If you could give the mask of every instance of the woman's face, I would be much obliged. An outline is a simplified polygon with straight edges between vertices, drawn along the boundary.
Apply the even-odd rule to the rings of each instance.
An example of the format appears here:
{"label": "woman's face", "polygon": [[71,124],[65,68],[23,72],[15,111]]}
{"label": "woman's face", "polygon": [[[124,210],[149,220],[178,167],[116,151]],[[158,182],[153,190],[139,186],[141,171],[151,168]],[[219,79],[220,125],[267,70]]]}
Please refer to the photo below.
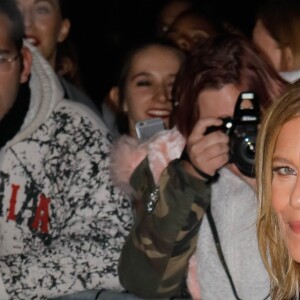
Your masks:
{"label": "woman's face", "polygon": [[182,16],[179,16],[174,22],[171,26],[169,31],[167,33],[166,38],[172,42],[184,51],[188,53],[193,51],[200,40],[204,38],[207,38],[216,34],[215,29],[210,25],[206,19],[197,16],[191,15],[186,15]]}
{"label": "woman's face", "polygon": [[169,126],[169,119],[173,108],[171,98],[171,93],[176,75],[182,62],[178,54],[172,50],[161,46],[152,46],[136,54],[132,60],[125,85],[124,110],[128,113],[130,135],[135,136],[135,126],[136,122],[151,118],[162,118],[167,129]]}
{"label": "woman's face", "polygon": [[297,175],[300,171],[300,117],[299,117],[287,122],[282,128],[279,134],[274,151],[272,167],[273,171],[271,204],[278,218],[280,229],[289,252],[292,257],[295,261],[300,262],[300,176]]}
{"label": "woman's face", "polygon": [[62,19],[59,3],[59,0],[17,0],[18,6],[23,16],[24,20],[26,39],[38,48],[43,56],[47,59],[53,68],[55,67],[56,49],[57,43],[61,42],[65,39],[69,32],[70,23],[68,19]]}
{"label": "woman's face", "polygon": [[266,55],[270,60],[273,65],[278,72],[283,71],[282,69],[281,71],[281,61],[282,53],[280,48],[276,40],[272,38],[272,37],[268,31],[265,27],[260,19],[258,19],[253,30],[253,34],[252,35],[253,41]]}
{"label": "woman's face", "polygon": [[169,29],[171,25],[180,14],[184,11],[190,8],[191,4],[187,1],[180,1],[182,0],[177,1],[175,0],[165,5],[160,12],[158,17],[157,32],[160,37],[164,36]]}

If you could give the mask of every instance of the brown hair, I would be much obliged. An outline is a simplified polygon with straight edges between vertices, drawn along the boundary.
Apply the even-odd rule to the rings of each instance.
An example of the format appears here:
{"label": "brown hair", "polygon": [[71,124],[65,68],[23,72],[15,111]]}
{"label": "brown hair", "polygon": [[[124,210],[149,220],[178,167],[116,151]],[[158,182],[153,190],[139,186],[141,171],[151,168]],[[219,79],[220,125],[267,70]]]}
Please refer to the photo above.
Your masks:
{"label": "brown hair", "polygon": [[219,89],[228,84],[232,84],[245,87],[249,91],[256,93],[261,105],[262,111],[269,106],[275,96],[282,90],[286,83],[278,74],[274,68],[265,60],[258,48],[245,38],[239,35],[231,34],[221,34],[203,41],[199,46],[198,50],[187,59],[179,72],[175,83],[174,92],[175,109],[172,121],[173,125],[176,125],[182,134],[186,137],[190,134],[195,124],[199,118],[199,111],[195,110],[197,98],[200,93],[206,89]]}

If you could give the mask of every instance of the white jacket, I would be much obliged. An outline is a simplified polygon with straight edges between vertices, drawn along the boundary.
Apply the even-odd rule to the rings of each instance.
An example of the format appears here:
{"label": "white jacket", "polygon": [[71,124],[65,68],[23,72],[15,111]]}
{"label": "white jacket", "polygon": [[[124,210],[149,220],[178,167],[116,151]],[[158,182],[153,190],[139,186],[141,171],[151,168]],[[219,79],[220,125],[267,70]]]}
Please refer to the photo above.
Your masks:
{"label": "white jacket", "polygon": [[109,155],[111,144],[110,137],[105,127],[94,113],[83,105],[62,99],[63,91],[52,69],[33,47],[29,46],[33,55],[33,64],[30,84],[31,90],[30,107],[20,131],[0,150],[0,299],[45,299],[82,290],[96,288],[104,288],[121,291],[117,269],[118,259],[124,240],[130,229],[132,217],[130,204],[112,184],[109,173]]}

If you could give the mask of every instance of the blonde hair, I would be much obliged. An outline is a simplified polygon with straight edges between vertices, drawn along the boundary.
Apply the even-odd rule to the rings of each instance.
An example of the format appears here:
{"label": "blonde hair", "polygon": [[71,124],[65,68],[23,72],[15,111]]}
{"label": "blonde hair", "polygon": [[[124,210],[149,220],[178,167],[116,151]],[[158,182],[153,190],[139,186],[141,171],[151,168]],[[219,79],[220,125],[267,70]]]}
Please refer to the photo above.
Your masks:
{"label": "blonde hair", "polygon": [[271,105],[263,119],[262,125],[257,140],[256,164],[257,184],[257,189],[259,204],[257,223],[257,229],[259,249],[263,261],[271,278],[271,294],[273,300],[294,299],[299,299],[300,268],[300,264],[293,260],[288,251],[285,244],[282,233],[279,228],[278,219],[271,205],[272,164],[273,155],[279,133],[283,125],[292,119],[300,116],[300,79],[288,87],[285,93]]}

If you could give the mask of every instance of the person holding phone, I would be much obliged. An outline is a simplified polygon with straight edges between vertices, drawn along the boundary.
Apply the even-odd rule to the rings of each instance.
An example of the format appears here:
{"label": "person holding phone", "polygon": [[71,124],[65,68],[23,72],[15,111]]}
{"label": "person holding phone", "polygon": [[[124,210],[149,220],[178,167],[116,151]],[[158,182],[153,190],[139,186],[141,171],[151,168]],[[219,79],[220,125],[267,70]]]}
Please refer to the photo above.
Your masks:
{"label": "person holding phone", "polygon": [[185,57],[183,53],[168,42],[154,39],[139,42],[131,47],[124,57],[117,86],[112,87],[109,93],[107,101],[109,106],[115,108],[118,128],[120,134],[126,134],[137,139],[136,126],[137,122],[155,118],[159,118],[163,120],[165,128],[169,128],[169,121],[173,109],[171,92],[176,75]]}
{"label": "person holding phone", "polygon": [[290,299],[299,299],[300,270],[299,272],[300,252],[299,225],[300,218],[299,191],[299,160],[300,146],[299,142],[300,128],[300,79],[289,86],[288,90],[279,98],[269,110],[264,119],[258,140],[257,163],[256,168],[258,189],[259,209],[257,224],[259,247],[264,263],[270,275],[271,281],[271,295],[273,300]]}
{"label": "person holding phone", "polygon": [[[173,127],[168,131],[163,131],[153,138],[144,152],[130,144],[122,145],[122,163],[119,159],[119,170],[127,171],[119,175],[119,181],[124,185],[130,183],[131,192],[140,200],[142,209],[124,245],[119,264],[120,280],[124,287],[137,296],[147,298],[169,297],[186,295],[185,286],[187,280],[188,290],[194,299],[226,299],[261,300],[269,298],[269,279],[260,257],[256,236],[255,220],[257,211],[255,189],[255,179],[243,174],[230,159],[229,148],[230,137],[220,129],[206,134],[208,127],[222,125],[222,117],[234,117],[237,100],[242,92],[253,92],[259,100],[259,110],[262,115],[275,96],[284,90],[286,83],[269,63],[262,58],[258,49],[242,36],[227,34],[206,39],[194,53],[187,58],[177,76],[174,87],[174,102]],[[212,233],[211,227],[215,228],[216,235]]]}

